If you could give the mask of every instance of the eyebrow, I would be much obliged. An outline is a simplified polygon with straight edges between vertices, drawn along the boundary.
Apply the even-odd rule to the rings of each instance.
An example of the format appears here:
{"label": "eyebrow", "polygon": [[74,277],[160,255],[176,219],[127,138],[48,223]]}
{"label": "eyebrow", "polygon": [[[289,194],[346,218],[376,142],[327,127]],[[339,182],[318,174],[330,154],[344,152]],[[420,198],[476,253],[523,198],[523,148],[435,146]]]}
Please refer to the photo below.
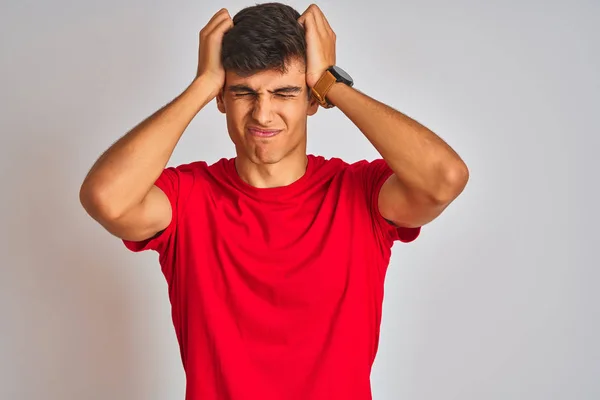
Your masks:
{"label": "eyebrow", "polygon": [[[279,94],[284,93],[291,94],[300,93],[302,92],[302,88],[298,86],[289,85],[287,86],[279,87],[273,90],[267,92],[274,94]],[[257,91],[245,85],[240,84],[238,85],[232,85],[228,87],[228,91],[235,93],[252,93],[256,95]]]}

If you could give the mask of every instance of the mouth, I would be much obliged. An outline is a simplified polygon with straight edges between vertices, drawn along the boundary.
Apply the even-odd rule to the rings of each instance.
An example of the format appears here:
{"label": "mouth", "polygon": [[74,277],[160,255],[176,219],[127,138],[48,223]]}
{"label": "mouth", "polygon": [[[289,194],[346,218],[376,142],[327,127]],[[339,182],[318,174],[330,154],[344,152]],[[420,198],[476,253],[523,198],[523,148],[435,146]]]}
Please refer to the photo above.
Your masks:
{"label": "mouth", "polygon": [[248,128],[248,132],[250,135],[262,138],[272,137],[275,136],[281,132],[281,130],[271,129],[264,129],[252,127]]}

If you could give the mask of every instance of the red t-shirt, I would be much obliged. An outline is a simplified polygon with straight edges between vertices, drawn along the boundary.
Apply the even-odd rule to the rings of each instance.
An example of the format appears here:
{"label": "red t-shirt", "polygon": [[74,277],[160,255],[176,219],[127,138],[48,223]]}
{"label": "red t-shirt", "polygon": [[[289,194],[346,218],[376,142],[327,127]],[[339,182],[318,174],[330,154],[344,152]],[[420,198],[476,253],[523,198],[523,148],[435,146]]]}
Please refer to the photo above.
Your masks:
{"label": "red t-shirt", "polygon": [[246,184],[236,172],[234,159],[222,159],[210,166],[202,162],[166,168],[156,183],[170,199],[173,212],[172,222],[162,233],[145,242],[124,242],[131,251],[151,249],[158,252],[162,271],[167,281],[174,325],[187,378],[186,400],[371,400],[370,373],[378,345],[385,275],[394,241],[410,242],[419,235],[420,228],[397,228],[387,222],[377,210],[379,189],[392,172],[382,159],[349,164],[339,159],[309,155],[306,173],[300,179],[285,187],[259,189]]}

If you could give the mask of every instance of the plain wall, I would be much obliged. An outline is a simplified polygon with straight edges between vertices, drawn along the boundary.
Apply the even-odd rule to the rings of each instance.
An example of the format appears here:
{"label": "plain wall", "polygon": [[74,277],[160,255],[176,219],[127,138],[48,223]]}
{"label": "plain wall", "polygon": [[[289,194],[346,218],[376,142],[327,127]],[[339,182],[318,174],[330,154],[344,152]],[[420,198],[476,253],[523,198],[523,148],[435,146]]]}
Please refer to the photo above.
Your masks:
{"label": "plain wall", "polygon": [[[387,278],[380,347],[372,375],[374,400],[501,399],[551,400],[600,399],[600,264],[598,260],[600,107],[600,3],[596,1],[511,1],[477,2],[355,0],[318,2],[337,34],[337,63],[354,77],[357,88],[421,122],[442,137],[463,157],[470,169],[470,182],[462,195],[411,244],[395,244]],[[0,399],[78,400],[83,399],[183,399],[185,381],[171,319],[166,287],[155,253],[133,254],[84,213],[78,199],[79,185],[96,158],[125,132],[179,94],[188,85],[196,71],[198,32],[219,8],[226,6],[232,14],[253,3],[206,1],[79,0],[36,1],[10,0],[0,5],[0,388]],[[354,161],[379,156],[367,140],[339,110],[320,110],[309,122],[309,152]],[[222,116],[213,101],[197,116],[178,145],[169,165],[235,156]],[[293,1],[292,5],[302,13],[309,3]]]}

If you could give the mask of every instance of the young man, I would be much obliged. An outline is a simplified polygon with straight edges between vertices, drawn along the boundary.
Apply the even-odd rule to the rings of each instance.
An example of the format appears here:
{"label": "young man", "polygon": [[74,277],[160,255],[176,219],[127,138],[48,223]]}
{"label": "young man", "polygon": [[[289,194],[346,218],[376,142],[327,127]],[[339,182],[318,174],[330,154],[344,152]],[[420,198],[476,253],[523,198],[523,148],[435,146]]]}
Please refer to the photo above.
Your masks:
{"label": "young man", "polygon": [[[186,398],[202,400],[308,400],[370,400],[370,372],[377,350],[382,307],[384,279],[394,241],[410,242],[417,237],[422,226],[437,217],[464,189],[469,173],[461,158],[435,134],[413,120],[352,88],[351,78],[335,65],[335,35],[318,6],[311,5],[301,16],[289,6],[271,3],[245,8],[232,19],[224,8],[216,14],[200,32],[198,75],[181,95],[132,130],[105,152],[92,168],[81,187],[80,200],[89,214],[133,251],[156,250],[168,285],[173,318],[187,380]],[[320,108],[337,107],[350,118],[381,154],[382,159],[352,163],[306,154],[306,119]],[[209,165],[200,161],[176,167],[165,167],[180,137],[195,115],[215,97],[219,110],[226,114],[227,128],[238,156]]]}

